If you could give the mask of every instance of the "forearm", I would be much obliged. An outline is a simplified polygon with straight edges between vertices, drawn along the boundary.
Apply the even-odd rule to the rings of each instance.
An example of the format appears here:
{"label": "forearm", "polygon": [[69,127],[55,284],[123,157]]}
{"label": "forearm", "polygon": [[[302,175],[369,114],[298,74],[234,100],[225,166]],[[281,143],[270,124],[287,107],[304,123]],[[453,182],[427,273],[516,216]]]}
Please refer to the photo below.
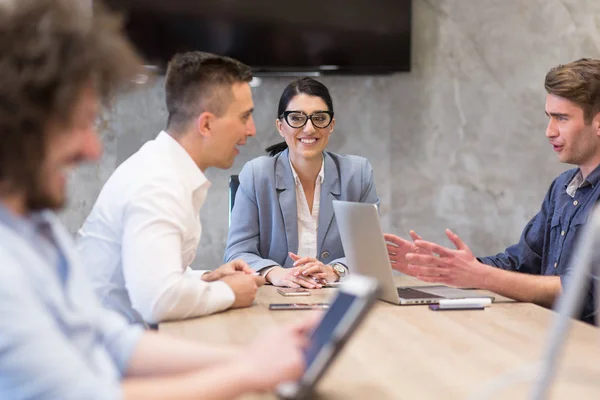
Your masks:
{"label": "forearm", "polygon": [[542,268],[543,240],[545,236],[541,232],[540,224],[543,224],[545,220],[544,214],[538,213],[529,223],[525,228],[518,243],[509,247],[502,253],[486,257],[480,257],[479,261],[485,264],[494,266],[507,271],[516,271],[533,275],[540,275]]}
{"label": "forearm", "polygon": [[239,363],[235,364],[231,362],[220,365],[210,369],[192,373],[180,374],[169,377],[137,378],[125,379],[122,384],[124,400],[159,400],[166,399],[170,400],[227,399],[235,398],[243,394],[261,389],[252,377],[253,373],[249,368]]}
{"label": "forearm", "polygon": [[259,275],[265,278],[266,283],[270,283],[270,282],[267,278],[267,277],[271,271],[277,268],[282,268],[281,266],[277,265],[270,265],[268,266],[263,268],[259,270],[258,271]]}
{"label": "forearm", "polygon": [[[132,296],[133,303],[145,320],[151,323],[158,323],[171,320],[178,320],[207,315],[224,310],[231,306],[235,300],[235,295],[229,286],[225,283],[220,281],[212,282],[205,282],[197,278],[182,274],[175,274],[167,278],[157,290],[155,296],[147,295],[140,297]],[[142,298],[151,299],[148,305],[143,303]]]}
{"label": "forearm", "polygon": [[508,271],[493,267],[488,267],[486,271],[481,288],[518,301],[534,303],[548,308],[552,307],[556,299],[560,294],[562,289],[560,277],[556,276],[544,276]]}
{"label": "forearm", "polygon": [[255,271],[259,271],[267,267],[282,265],[278,262],[270,259],[264,258],[259,254],[254,252],[242,251],[233,251],[225,254],[224,262],[229,262],[234,260],[239,259],[245,262]]}
{"label": "forearm", "polygon": [[506,253],[500,253],[493,256],[477,257],[478,261],[484,264],[501,269],[511,271],[516,271],[519,264],[518,258]]}
{"label": "forearm", "polygon": [[195,342],[182,340],[163,334],[147,331],[143,335],[135,349],[126,371],[126,376],[131,377],[169,375],[181,374],[228,362],[240,351],[233,346],[205,345]]}

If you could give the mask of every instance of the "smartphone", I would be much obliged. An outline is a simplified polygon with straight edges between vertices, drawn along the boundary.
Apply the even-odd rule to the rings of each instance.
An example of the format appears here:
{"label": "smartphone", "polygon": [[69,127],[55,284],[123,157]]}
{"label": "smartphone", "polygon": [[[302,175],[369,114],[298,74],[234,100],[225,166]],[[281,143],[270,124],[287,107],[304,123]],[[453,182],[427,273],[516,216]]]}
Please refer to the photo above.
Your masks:
{"label": "smartphone", "polygon": [[329,308],[329,303],[315,303],[311,304],[305,303],[273,303],[269,305],[269,310],[306,310],[325,309]]}
{"label": "smartphone", "polygon": [[306,289],[302,288],[278,288],[277,290],[280,295],[285,296],[309,296],[311,292]]}
{"label": "smartphone", "polygon": [[463,306],[446,306],[442,308],[441,309],[439,304],[429,304],[429,309],[433,311],[442,311],[463,310],[483,310],[486,308],[482,306],[467,307]]}

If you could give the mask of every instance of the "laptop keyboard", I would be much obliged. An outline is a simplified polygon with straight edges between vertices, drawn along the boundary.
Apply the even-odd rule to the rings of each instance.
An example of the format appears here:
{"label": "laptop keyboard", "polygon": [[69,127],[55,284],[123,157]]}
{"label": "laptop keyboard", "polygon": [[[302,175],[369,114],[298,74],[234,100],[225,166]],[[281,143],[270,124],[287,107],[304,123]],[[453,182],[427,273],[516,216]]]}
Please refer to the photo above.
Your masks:
{"label": "laptop keyboard", "polygon": [[406,288],[398,287],[397,290],[400,298],[407,299],[419,299],[440,298],[444,298],[444,297],[428,293],[411,288]]}

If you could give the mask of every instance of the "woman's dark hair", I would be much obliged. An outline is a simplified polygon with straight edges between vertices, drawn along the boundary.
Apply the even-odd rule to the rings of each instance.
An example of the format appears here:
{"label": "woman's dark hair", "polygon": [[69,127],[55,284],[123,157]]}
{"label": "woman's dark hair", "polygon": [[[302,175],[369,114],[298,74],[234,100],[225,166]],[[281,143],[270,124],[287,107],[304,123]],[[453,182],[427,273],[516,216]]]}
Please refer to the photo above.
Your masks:
{"label": "woman's dark hair", "polygon": [[[286,87],[281,96],[278,107],[277,117],[281,119],[288,106],[290,101],[298,94],[307,94],[305,95],[320,97],[326,104],[328,108],[328,111],[334,112],[332,99],[327,87],[318,81],[309,77],[305,77],[292,82]],[[288,148],[287,144],[284,140],[283,142],[272,145],[266,148],[266,152],[272,157]]]}

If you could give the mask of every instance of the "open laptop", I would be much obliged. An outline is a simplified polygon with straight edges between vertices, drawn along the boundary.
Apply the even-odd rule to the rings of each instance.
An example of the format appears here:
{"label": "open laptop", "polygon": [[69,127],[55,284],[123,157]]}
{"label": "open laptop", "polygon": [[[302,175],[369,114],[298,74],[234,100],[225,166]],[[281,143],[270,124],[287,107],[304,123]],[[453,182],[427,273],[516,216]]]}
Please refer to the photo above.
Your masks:
{"label": "open laptop", "polygon": [[493,297],[483,295],[479,293],[450,287],[444,285],[403,287],[397,287],[394,282],[391,265],[378,214],[377,206],[372,204],[339,201],[333,200],[333,206],[348,266],[351,272],[373,277],[379,281],[381,288],[379,295],[380,299],[397,305],[436,304],[442,299],[477,298],[487,297],[494,301]]}

